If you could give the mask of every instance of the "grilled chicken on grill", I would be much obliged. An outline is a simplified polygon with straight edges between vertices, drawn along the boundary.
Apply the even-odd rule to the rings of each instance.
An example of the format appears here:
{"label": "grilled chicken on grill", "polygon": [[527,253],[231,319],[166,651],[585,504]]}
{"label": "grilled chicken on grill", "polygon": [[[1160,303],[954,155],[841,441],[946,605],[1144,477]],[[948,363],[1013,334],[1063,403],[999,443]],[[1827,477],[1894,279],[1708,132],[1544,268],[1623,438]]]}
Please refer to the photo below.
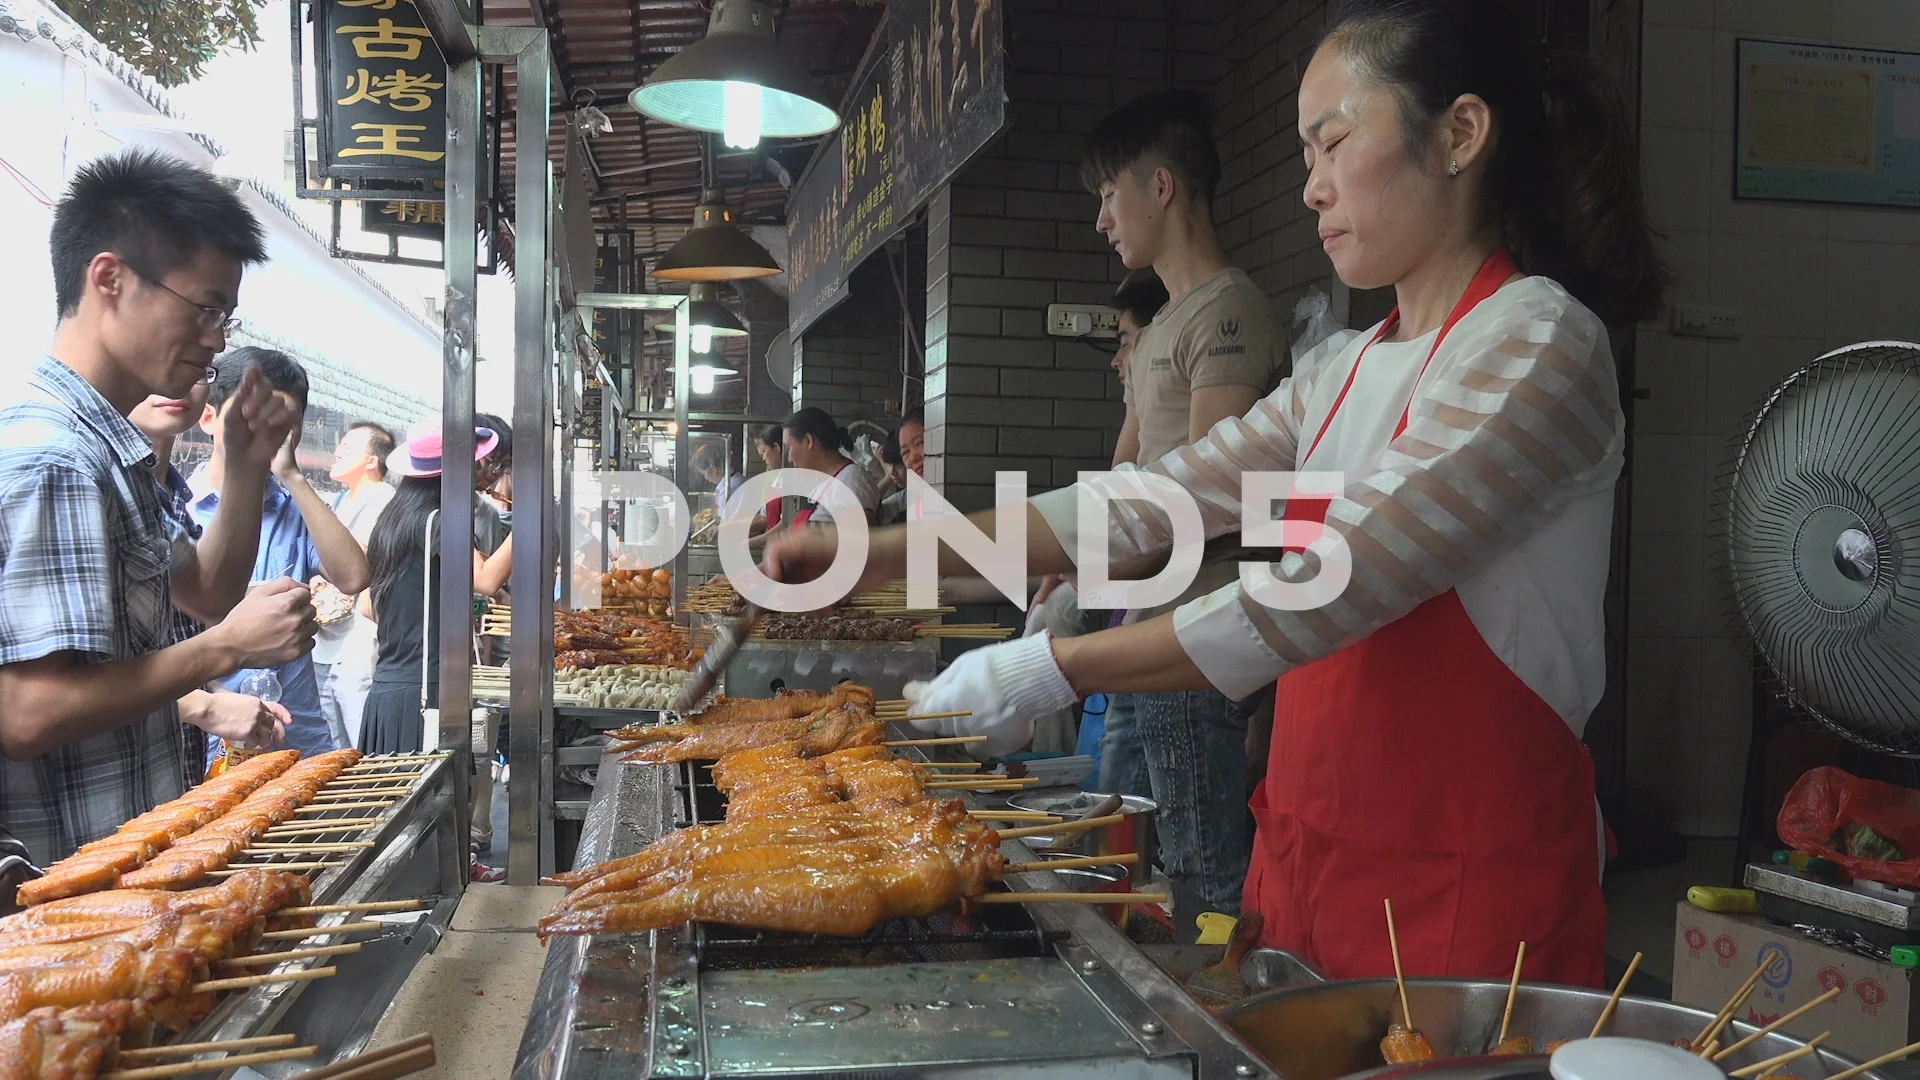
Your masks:
{"label": "grilled chicken on grill", "polygon": [[739,751],[760,748],[782,742],[797,742],[804,756],[815,756],[848,747],[878,743],[886,739],[885,725],[870,718],[872,713],[856,705],[844,705],[801,719],[710,725],[676,725],[694,728],[674,741],[650,743],[620,759],[628,763],[661,764],[690,760],[715,759]]}
{"label": "grilled chicken on grill", "polygon": [[135,1001],[115,1000],[62,1009],[54,1007],[37,1009],[0,1027],[0,1080],[86,1080],[106,1073],[113,1065],[121,1041],[142,1042],[151,1022],[144,1007]]}

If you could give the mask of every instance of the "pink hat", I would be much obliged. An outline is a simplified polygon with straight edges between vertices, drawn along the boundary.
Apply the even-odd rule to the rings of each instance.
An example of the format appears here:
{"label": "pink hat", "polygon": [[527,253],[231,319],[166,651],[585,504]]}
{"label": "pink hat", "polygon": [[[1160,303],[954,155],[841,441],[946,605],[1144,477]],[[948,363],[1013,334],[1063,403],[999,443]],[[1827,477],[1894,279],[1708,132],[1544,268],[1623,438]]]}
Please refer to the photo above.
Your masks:
{"label": "pink hat", "polygon": [[[443,468],[443,443],[441,431],[434,431],[412,438],[389,455],[386,465],[390,474],[400,477],[429,477],[441,475]],[[498,444],[500,438],[493,430],[485,427],[476,427],[474,460],[478,461],[486,457]]]}

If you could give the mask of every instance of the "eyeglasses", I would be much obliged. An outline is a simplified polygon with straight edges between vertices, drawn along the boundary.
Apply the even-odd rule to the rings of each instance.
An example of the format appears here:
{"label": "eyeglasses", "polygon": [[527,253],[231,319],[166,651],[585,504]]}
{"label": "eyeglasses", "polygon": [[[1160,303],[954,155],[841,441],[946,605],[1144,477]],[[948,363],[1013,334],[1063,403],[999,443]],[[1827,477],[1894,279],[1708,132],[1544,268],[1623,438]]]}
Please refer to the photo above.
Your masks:
{"label": "eyeglasses", "polygon": [[[123,258],[123,262],[142,280],[165,291],[198,311],[197,323],[203,331],[219,330],[223,336],[232,334],[240,325],[240,320],[232,316],[231,310],[197,303],[141,270]],[[207,381],[212,383],[214,376],[210,367]]]}

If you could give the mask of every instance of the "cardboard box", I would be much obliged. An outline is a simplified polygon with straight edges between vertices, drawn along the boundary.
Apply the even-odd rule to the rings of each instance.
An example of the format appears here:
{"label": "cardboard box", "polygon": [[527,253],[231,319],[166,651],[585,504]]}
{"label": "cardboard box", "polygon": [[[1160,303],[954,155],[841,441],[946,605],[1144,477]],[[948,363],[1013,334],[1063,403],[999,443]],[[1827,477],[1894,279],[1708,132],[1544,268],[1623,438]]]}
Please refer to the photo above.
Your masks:
{"label": "cardboard box", "polygon": [[1914,971],[1821,944],[1762,918],[1710,913],[1683,901],[1677,906],[1673,985],[1674,1002],[1716,1013],[1762,961],[1768,969],[1736,1020],[1761,1026],[1836,986],[1843,989],[1841,997],[1786,1026],[1784,1032],[1803,1039],[1831,1030],[1830,1048],[1864,1061],[1914,1042],[1917,1016]]}

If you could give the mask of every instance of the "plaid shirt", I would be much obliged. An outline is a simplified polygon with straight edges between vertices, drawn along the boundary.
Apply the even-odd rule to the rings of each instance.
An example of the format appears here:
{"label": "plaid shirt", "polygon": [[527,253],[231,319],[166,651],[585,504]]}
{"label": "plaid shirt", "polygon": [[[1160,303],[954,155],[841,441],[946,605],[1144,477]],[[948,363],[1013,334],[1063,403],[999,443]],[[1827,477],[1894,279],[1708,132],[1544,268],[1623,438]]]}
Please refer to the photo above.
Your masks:
{"label": "plaid shirt", "polygon": [[[154,654],[171,643],[170,573],[191,553],[184,536],[168,522],[148,440],[88,383],[61,362],[42,356],[0,407],[0,664],[19,663],[70,650],[90,662]],[[111,732],[74,742],[25,761],[0,759],[0,821],[44,866],[185,790],[186,769],[174,702]]]}

